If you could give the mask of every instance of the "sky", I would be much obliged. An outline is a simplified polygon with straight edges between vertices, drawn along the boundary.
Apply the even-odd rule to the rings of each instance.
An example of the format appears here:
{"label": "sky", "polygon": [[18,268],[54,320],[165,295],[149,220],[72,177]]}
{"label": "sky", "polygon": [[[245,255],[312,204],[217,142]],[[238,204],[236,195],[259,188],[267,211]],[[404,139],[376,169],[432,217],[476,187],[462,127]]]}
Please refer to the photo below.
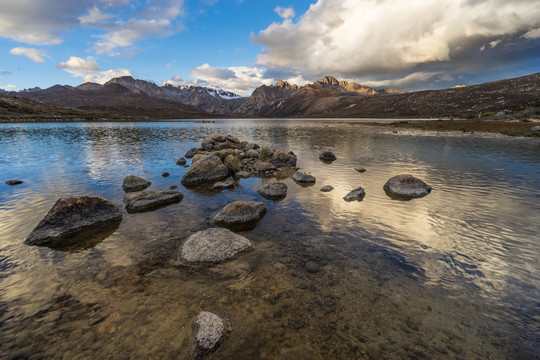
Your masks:
{"label": "sky", "polygon": [[58,84],[77,85],[88,81],[103,83],[115,77],[127,75],[159,84],[215,86],[247,96],[258,86],[284,80],[300,85],[319,80],[327,75],[377,88],[396,87],[409,91],[446,88],[458,85],[469,85],[540,72],[540,0],[216,0],[0,0],[0,89],[16,91],[37,86],[45,88]]}

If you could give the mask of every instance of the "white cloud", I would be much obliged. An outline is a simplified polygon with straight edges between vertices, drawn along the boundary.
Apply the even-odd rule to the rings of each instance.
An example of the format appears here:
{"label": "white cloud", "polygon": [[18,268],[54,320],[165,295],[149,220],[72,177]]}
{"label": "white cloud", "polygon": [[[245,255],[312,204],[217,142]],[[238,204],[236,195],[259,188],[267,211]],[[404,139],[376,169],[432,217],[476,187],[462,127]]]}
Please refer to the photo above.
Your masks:
{"label": "white cloud", "polygon": [[78,18],[81,24],[94,24],[102,22],[110,19],[114,17],[114,15],[110,14],[103,13],[96,7],[92,7],[94,8],[89,9],[88,15],[81,16]]}
{"label": "white cloud", "polygon": [[[255,68],[242,66],[240,67],[224,67],[226,68],[213,67],[208,64],[203,65],[191,70],[191,74],[195,80],[192,81],[193,84],[201,86],[216,86],[229,91],[242,95],[246,95],[250,93],[256,88],[264,84],[269,85],[275,80],[273,79],[264,78],[265,70],[261,68]],[[170,80],[167,82],[175,85],[186,84],[186,82],[181,83],[182,78],[178,77]]]}
{"label": "white cloud", "polygon": [[40,50],[33,48],[17,47],[10,50],[10,54],[15,55],[22,55],[27,57],[33,61],[37,63],[44,63],[45,61],[44,57],[46,56],[46,52],[42,50]]}
{"label": "white cloud", "polygon": [[524,38],[529,39],[539,39],[540,37],[540,28],[535,28],[537,29],[532,29],[528,31],[528,32],[523,35]]}
{"label": "white cloud", "polygon": [[61,62],[58,66],[58,68],[66,71],[72,74],[73,76],[81,78],[83,82],[93,82],[102,84],[113,78],[123,76],[132,76],[132,73],[126,69],[120,69],[101,71],[101,69],[95,60],[90,57],[85,59],[71,56],[67,62]]}
{"label": "white cloud", "polygon": [[[258,57],[258,65],[271,69],[284,68],[294,68],[306,78],[315,79],[327,74],[356,78],[374,74],[429,72],[429,68],[435,64],[448,66],[446,70],[467,67],[466,60],[479,53],[480,46],[485,43],[504,49],[503,45],[521,36],[528,29],[540,27],[540,6],[533,1],[523,0],[473,0],[425,0],[418,2],[379,0],[319,0],[295,22],[287,18],[281,23],[274,23],[252,38],[256,42],[266,47]],[[526,38],[540,37],[540,31],[530,30]]]}
{"label": "white cloud", "polygon": [[9,85],[0,85],[0,88],[5,90],[7,91],[11,91],[16,89],[17,87],[18,86],[11,84],[7,84]]}
{"label": "white cloud", "polygon": [[294,17],[295,16],[295,12],[293,8],[292,7],[284,8],[277,6],[274,11],[282,18],[285,19],[289,19]]}

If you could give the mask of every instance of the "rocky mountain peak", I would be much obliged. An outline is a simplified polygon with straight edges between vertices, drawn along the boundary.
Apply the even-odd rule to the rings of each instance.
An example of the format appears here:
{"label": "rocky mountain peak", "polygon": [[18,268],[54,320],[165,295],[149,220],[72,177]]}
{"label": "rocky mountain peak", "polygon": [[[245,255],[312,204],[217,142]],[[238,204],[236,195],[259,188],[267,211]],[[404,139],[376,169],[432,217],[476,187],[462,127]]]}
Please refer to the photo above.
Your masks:
{"label": "rocky mountain peak", "polygon": [[272,86],[288,90],[297,90],[298,88],[299,87],[295,84],[291,85],[290,83],[286,81],[281,80]]}
{"label": "rocky mountain peak", "polygon": [[334,77],[330,76],[326,76],[320,81],[325,84],[332,85],[340,86],[340,82]]}

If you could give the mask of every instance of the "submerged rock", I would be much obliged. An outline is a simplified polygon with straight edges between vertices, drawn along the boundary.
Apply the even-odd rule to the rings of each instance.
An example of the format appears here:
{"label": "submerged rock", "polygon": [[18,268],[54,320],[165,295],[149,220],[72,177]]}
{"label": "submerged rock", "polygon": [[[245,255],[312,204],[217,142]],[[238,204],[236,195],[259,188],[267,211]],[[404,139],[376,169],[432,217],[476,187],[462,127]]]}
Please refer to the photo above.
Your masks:
{"label": "submerged rock", "polygon": [[238,254],[251,248],[252,244],[248,239],[227,229],[221,228],[212,228],[200,231],[190,236],[183,244],[178,254],[178,260],[189,263],[218,263],[232,258]]}
{"label": "submerged rock", "polygon": [[166,172],[164,172],[163,174],[162,172],[162,177],[166,177],[170,176],[170,173]]}
{"label": "submerged rock", "polygon": [[389,179],[383,187],[388,196],[395,198],[402,199],[406,199],[419,198],[423,197],[427,195],[431,192],[432,188],[421,180],[416,178],[411,175],[407,174],[401,174],[393,177]]}
{"label": "submerged rock", "polygon": [[336,160],[336,155],[329,151],[325,151],[319,155],[319,159],[324,162],[331,162]]}
{"label": "submerged rock", "polygon": [[288,188],[286,184],[281,182],[274,182],[268,183],[263,185],[258,188],[257,192],[262,196],[269,199],[279,199],[285,197],[287,193]]}
{"label": "submerged rock", "polygon": [[293,173],[292,179],[297,182],[302,183],[314,183],[316,182],[316,178],[314,176],[307,174],[298,172],[294,174]]}
{"label": "submerged rock", "polygon": [[257,161],[253,166],[254,171],[259,172],[267,172],[276,170],[276,168],[272,163],[268,162],[261,161]]}
{"label": "submerged rock", "polygon": [[8,180],[4,183],[11,186],[13,186],[18,185],[23,183],[23,181],[19,180]]}
{"label": "submerged rock", "polygon": [[125,192],[133,192],[145,190],[147,188],[151,185],[151,182],[141,178],[133,175],[128,175],[124,180],[122,184],[122,187]]}
{"label": "submerged rock", "polygon": [[247,201],[234,201],[222,209],[214,218],[214,222],[219,226],[237,230],[248,229],[255,226],[258,221],[263,217],[267,210],[267,205],[261,202]]}
{"label": "submerged rock", "polygon": [[205,311],[199,313],[192,325],[191,354],[195,359],[203,359],[213,352],[221,343],[225,335],[225,325],[222,319],[217,315],[211,312]]}
{"label": "submerged rock", "polygon": [[128,193],[124,196],[124,201],[127,212],[141,212],[154,209],[174,203],[180,202],[183,198],[183,194],[179,191],[165,190],[147,190],[138,192]]}
{"label": "submerged rock", "polygon": [[356,167],[353,169],[360,173],[362,173],[366,171],[366,169],[361,167]]}
{"label": "submerged rock", "polygon": [[359,201],[363,199],[365,195],[365,192],[363,188],[362,187],[358,187],[358,188],[353,190],[346,195],[343,199],[346,201],[350,202],[351,201]]}
{"label": "submerged rock", "polygon": [[233,187],[235,186],[235,182],[233,178],[234,177],[229,177],[224,181],[215,183],[213,187],[215,189],[223,189]]}
{"label": "submerged rock", "polygon": [[326,185],[324,186],[319,190],[322,192],[329,192],[333,190],[335,188],[330,185]]}
{"label": "submerged rock", "polygon": [[195,186],[207,183],[211,183],[225,179],[229,176],[229,170],[218,157],[214,155],[210,155],[203,158],[191,166],[181,179],[181,183],[185,186]]}
{"label": "submerged rock", "polygon": [[[28,236],[24,243],[28,245],[48,246],[53,248],[57,247],[61,248],[69,243],[73,243],[74,239],[69,238],[74,237],[80,242],[86,241],[87,237],[76,237],[77,234],[83,232],[101,228],[108,225],[118,225],[122,218],[122,214],[118,207],[108,200],[95,196],[77,196],[69,198],[60,198],[53,206],[45,216]],[[68,244],[76,246],[78,244]]]}
{"label": "submerged rock", "polygon": [[176,165],[182,166],[186,165],[187,161],[186,158],[182,157],[180,158],[176,161]]}

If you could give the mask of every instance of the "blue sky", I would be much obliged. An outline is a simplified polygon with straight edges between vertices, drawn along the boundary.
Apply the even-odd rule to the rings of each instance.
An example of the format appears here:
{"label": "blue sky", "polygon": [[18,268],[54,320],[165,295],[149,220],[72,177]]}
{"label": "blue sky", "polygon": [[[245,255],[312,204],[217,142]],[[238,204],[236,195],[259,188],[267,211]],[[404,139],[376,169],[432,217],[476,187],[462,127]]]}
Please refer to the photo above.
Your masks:
{"label": "blue sky", "polygon": [[248,94],[256,87],[283,79],[300,85],[329,75],[375,87],[398,87],[407,90],[430,89],[472,84],[540,72],[540,2],[528,0],[424,0],[420,1],[382,0],[148,0],[0,0],[0,89],[17,90],[38,86],[44,88],[60,83],[75,86],[87,81],[104,83],[112,77],[127,75],[157,83],[214,85],[243,94]]}

